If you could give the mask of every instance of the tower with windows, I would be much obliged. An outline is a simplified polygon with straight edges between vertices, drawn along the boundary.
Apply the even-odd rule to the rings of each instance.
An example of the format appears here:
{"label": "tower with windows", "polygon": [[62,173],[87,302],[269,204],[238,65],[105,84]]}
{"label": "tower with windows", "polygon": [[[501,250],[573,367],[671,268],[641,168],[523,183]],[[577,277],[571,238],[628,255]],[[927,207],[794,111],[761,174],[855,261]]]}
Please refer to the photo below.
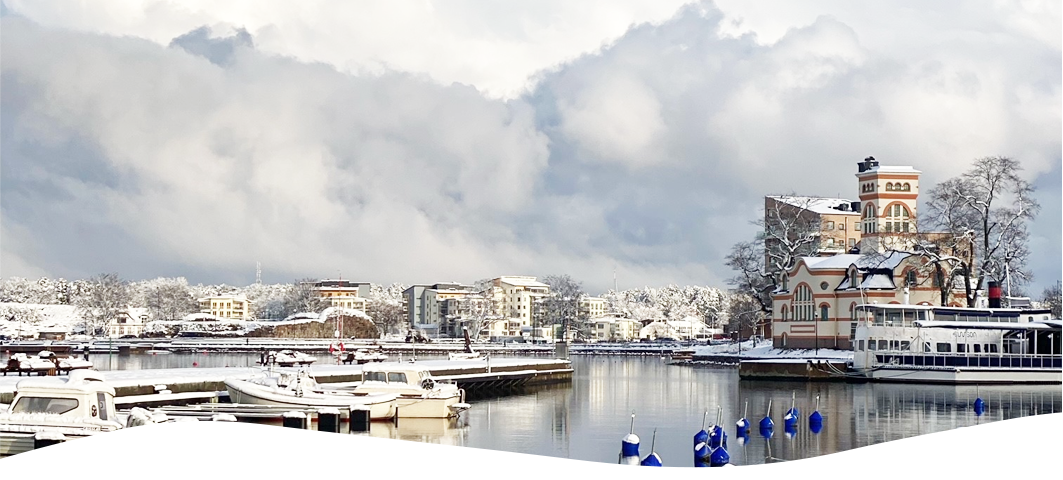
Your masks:
{"label": "tower with windows", "polygon": [[861,212],[860,223],[862,232],[860,248],[862,252],[875,251],[882,252],[891,249],[903,250],[909,248],[917,230],[916,218],[920,171],[910,166],[882,166],[872,157],[867,157],[863,162],[859,162],[857,174]]}

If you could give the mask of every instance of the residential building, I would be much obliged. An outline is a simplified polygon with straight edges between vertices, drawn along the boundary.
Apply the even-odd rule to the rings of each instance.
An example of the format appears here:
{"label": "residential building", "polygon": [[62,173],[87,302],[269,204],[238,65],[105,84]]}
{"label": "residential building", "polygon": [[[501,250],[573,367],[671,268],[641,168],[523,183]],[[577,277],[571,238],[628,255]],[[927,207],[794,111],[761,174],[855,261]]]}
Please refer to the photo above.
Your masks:
{"label": "residential building", "polygon": [[603,317],[607,314],[607,302],[604,298],[598,297],[592,297],[586,296],[581,298],[580,297],[578,309],[579,310],[578,317],[581,319],[591,319]]}
{"label": "residential building", "polygon": [[120,312],[106,325],[108,337],[120,337],[128,335],[140,336],[144,331],[145,327],[149,320],[150,316],[147,308],[134,308],[130,307]]}
{"label": "residential building", "polygon": [[618,342],[637,340],[639,332],[643,325],[640,321],[616,316],[605,316],[588,319],[588,322],[591,328],[590,332],[592,340],[602,342]]}
{"label": "residential building", "polygon": [[250,320],[250,306],[251,302],[243,295],[218,295],[198,299],[200,313],[212,315],[219,318],[225,319]]}
{"label": "residential building", "polygon": [[485,327],[490,338],[521,337],[522,327],[531,326],[535,317],[535,307],[539,300],[549,295],[550,287],[542,282],[538,282],[534,276],[503,276],[491,280],[491,296],[494,300],[496,305],[496,311],[501,318],[490,322]]}
{"label": "residential building", "polygon": [[317,281],[313,283],[313,287],[318,293],[319,297],[328,301],[330,307],[348,308],[364,311],[367,309],[367,303],[370,292],[371,284],[367,282],[353,282],[346,280],[338,279],[334,280],[329,279]]}
{"label": "residential building", "polygon": [[403,313],[410,328],[424,331],[431,336],[447,335],[456,336],[461,334],[460,317],[465,313],[463,300],[475,291],[475,287],[452,282],[427,285],[413,285],[403,291]]}
{"label": "residential building", "polygon": [[[817,226],[819,230],[819,244],[816,256],[826,256],[844,253],[859,245],[861,238],[859,203],[847,199],[788,195],[778,196],[765,196],[765,228],[771,228],[779,216],[787,217],[796,216],[799,223]],[[776,240],[769,235],[764,239],[769,250]]]}

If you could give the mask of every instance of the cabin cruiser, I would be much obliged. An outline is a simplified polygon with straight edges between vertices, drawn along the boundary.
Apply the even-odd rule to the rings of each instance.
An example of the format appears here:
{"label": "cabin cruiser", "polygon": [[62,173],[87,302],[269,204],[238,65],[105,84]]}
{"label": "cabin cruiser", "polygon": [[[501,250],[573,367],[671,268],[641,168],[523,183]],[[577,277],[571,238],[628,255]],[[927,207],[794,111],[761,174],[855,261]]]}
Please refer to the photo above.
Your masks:
{"label": "cabin cruiser", "polygon": [[300,365],[309,365],[315,362],[316,358],[301,352],[294,351],[289,349],[287,349],[274,352],[269,352],[267,359],[267,363],[274,363],[283,367],[288,367]]}
{"label": "cabin cruiser", "polygon": [[295,372],[283,372],[267,374],[246,379],[231,378],[224,381],[231,401],[235,404],[244,404],[297,407],[305,408],[340,407],[341,416],[345,418],[349,415],[348,407],[369,407],[371,419],[389,419],[395,416],[397,394],[388,392],[369,394],[340,390],[328,389],[317,383],[312,375],[305,368]]}
{"label": "cabin cruiser", "polygon": [[371,394],[388,393],[397,395],[398,417],[403,418],[447,418],[455,416],[471,407],[465,401],[465,391],[459,388],[456,383],[437,381],[433,378],[427,369],[411,363],[374,363],[363,366],[363,381],[352,389],[356,394]]}
{"label": "cabin cruiser", "polygon": [[967,308],[893,304],[885,305],[857,305],[854,310],[855,324],[853,335],[854,355],[851,368],[860,376],[877,381],[921,382],[963,384],[1008,383],[1063,383],[1063,353],[1061,349],[1061,320],[1051,318],[1050,310],[1030,310],[1010,308]]}
{"label": "cabin cruiser", "polygon": [[124,426],[117,416],[114,405],[114,389],[104,382],[101,373],[91,370],[74,370],[65,382],[52,378],[28,379],[18,382],[14,399],[7,411],[0,412],[0,456],[11,455],[33,449],[38,434],[48,434],[64,439],[86,437],[97,433],[118,430]]}

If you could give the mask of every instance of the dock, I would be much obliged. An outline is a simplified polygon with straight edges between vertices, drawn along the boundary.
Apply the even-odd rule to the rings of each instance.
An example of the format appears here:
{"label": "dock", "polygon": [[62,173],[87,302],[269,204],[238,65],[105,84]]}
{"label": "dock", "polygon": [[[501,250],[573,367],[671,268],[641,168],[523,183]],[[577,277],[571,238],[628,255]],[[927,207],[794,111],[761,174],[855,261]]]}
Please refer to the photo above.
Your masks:
{"label": "dock", "polygon": [[[248,378],[261,373],[264,369],[257,367],[227,367],[223,368],[192,368],[102,371],[105,378],[116,390],[116,404],[124,408],[209,402],[213,396],[220,402],[225,402],[220,393],[227,391],[223,381],[227,378]],[[452,380],[467,391],[479,392],[524,386],[571,382],[573,371],[569,360],[553,359],[490,358],[473,360],[431,360],[415,361],[439,380]],[[311,371],[319,384],[337,384],[362,381],[362,365],[311,365]],[[0,377],[0,403],[12,403],[15,387],[20,377]],[[297,371],[293,368],[275,368],[276,371]],[[65,376],[49,377],[65,381]]]}
{"label": "dock", "polygon": [[844,374],[847,370],[846,360],[836,359],[810,359],[788,358],[776,358],[774,359],[743,359],[738,364],[739,377],[744,380],[793,380],[816,381],[844,381],[849,378]]}

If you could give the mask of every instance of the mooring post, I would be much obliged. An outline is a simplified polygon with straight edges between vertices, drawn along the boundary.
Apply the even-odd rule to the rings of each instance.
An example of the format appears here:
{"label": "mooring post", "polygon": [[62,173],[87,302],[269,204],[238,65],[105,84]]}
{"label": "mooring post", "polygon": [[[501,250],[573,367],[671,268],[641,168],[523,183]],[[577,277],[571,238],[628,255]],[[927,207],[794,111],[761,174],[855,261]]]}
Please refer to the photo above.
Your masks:
{"label": "mooring post", "polygon": [[370,408],[365,406],[355,406],[350,409],[349,427],[350,433],[357,433],[368,432],[370,429]]}

